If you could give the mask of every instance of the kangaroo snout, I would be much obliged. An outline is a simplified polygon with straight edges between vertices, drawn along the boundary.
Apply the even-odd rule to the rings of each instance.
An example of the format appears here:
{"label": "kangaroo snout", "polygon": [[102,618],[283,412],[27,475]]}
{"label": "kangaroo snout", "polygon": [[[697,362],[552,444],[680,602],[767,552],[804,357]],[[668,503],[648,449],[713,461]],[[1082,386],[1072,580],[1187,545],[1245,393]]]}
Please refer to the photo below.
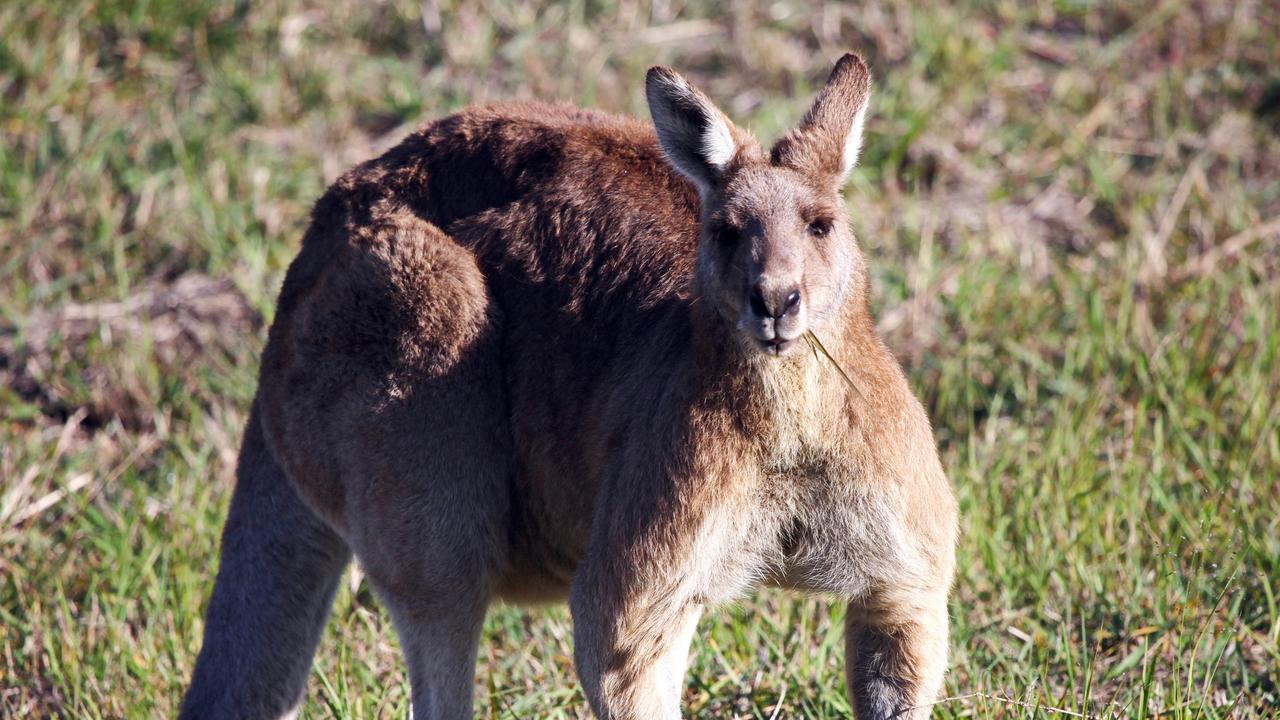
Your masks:
{"label": "kangaroo snout", "polygon": [[762,284],[757,283],[752,289],[749,300],[749,306],[752,312],[761,317],[779,319],[787,315],[795,315],[799,310],[802,299],[800,289],[796,287],[771,291],[767,291]]}
{"label": "kangaroo snout", "polygon": [[804,294],[799,284],[794,282],[772,282],[761,278],[750,286],[747,305],[741,324],[742,328],[748,331],[761,350],[770,355],[782,355],[792,350],[805,329],[805,309]]}

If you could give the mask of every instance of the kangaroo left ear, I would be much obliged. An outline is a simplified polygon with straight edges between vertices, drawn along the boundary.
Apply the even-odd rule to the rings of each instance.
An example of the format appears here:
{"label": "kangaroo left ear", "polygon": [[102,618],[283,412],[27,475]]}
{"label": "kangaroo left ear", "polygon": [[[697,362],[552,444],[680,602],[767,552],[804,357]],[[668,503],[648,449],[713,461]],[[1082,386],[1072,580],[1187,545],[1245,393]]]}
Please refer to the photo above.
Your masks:
{"label": "kangaroo left ear", "polygon": [[646,81],[646,96],[660,143],[671,165],[694,183],[704,197],[718,186],[727,168],[741,147],[740,139],[732,123],[706,96],[673,70],[660,66],[649,69]]}
{"label": "kangaroo left ear", "polygon": [[846,54],[837,62],[826,83],[799,125],[775,144],[771,152],[772,162],[776,165],[785,165],[841,187],[856,164],[862,145],[864,127],[870,94],[870,76],[867,66],[857,54]]}

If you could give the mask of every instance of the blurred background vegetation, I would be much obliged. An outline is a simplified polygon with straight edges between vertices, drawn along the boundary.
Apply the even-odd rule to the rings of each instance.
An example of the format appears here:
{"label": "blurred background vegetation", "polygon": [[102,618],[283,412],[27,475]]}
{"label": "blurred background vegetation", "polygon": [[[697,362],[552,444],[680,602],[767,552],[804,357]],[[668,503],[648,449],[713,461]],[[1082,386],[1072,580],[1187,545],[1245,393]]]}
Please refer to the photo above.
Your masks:
{"label": "blurred background vegetation", "polygon": [[[516,98],[559,99],[643,116],[643,70],[658,61],[683,70],[739,121],[767,140],[795,121],[842,51],[865,53],[877,79],[863,162],[847,193],[856,231],[871,258],[877,317],[931,413],[964,516],[954,614],[953,667],[937,717],[1230,717],[1271,716],[1280,701],[1280,356],[1280,7],[1270,0],[1127,2],[972,0],[834,3],[687,0],[239,2],[161,0],[0,0],[0,716],[153,717],[172,714],[197,650],[238,444],[275,295],[316,198],[344,169],[391,146],[415,125],[470,103]],[[849,717],[843,688],[839,607],[766,592],[703,621],[685,698],[692,717]],[[563,609],[493,610],[477,676],[478,713],[490,718],[581,717],[586,710],[571,667],[571,625]],[[304,717],[404,717],[408,690],[388,620],[355,572],[340,595],[310,683]]]}

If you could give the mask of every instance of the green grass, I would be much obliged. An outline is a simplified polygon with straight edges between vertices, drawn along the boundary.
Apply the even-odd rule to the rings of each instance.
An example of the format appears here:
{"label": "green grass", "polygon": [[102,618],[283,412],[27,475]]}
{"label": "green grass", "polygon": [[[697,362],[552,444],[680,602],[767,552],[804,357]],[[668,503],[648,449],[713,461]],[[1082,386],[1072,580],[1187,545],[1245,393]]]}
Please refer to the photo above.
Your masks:
{"label": "green grass", "polygon": [[[643,114],[642,71],[656,61],[683,68],[742,123],[771,138],[796,120],[839,52],[857,48],[872,59],[877,92],[863,164],[847,193],[856,228],[874,267],[874,301],[887,337],[928,406],[963,513],[950,674],[938,717],[1058,718],[1058,710],[1103,717],[1184,719],[1273,716],[1280,703],[1280,53],[1280,11],[1270,2],[1095,3],[1078,0],[832,4],[613,0],[530,6],[515,1],[326,3],[108,0],[49,3],[0,0],[0,716],[152,717],[172,714],[198,647],[237,446],[274,297],[315,198],[340,171],[394,143],[413,124],[475,101],[536,96]],[[842,689],[840,610],[824,600],[765,593],[708,617],[698,634],[685,704],[692,717],[849,717]],[[580,717],[585,707],[571,667],[571,624],[564,609],[493,609],[477,675],[478,713],[487,718]],[[340,594],[309,685],[306,718],[404,716],[408,691],[392,629],[368,589],[354,577]]]}

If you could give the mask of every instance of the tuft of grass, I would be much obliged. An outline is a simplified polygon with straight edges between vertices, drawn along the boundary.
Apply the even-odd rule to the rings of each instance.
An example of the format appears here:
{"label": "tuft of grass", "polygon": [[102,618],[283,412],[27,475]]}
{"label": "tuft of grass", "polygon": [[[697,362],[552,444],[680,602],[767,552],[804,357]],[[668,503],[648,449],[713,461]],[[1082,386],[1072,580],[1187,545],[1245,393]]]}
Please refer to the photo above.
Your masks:
{"label": "tuft of grass", "polygon": [[[275,295],[315,199],[343,169],[392,145],[414,124],[471,103],[516,98],[558,99],[643,115],[642,72],[655,62],[682,68],[741,122],[768,139],[795,122],[839,53],[852,48],[868,56],[877,82],[864,159],[846,195],[868,259],[880,326],[928,407],[963,513],[950,675],[935,717],[1231,718],[1273,715],[1280,698],[1280,184],[1280,12],[1272,3],[919,1],[830,3],[621,0],[343,3],[71,0],[0,5],[0,716],[149,717],[173,713],[196,654],[236,452]],[[692,717],[850,717],[842,678],[842,608],[825,600],[766,592],[707,617],[695,643],[684,705]],[[587,711],[572,669],[572,627],[565,609],[494,608],[487,623],[477,682],[479,716],[579,718]],[[309,684],[306,718],[404,716],[409,692],[388,619],[356,572],[338,599]]]}

